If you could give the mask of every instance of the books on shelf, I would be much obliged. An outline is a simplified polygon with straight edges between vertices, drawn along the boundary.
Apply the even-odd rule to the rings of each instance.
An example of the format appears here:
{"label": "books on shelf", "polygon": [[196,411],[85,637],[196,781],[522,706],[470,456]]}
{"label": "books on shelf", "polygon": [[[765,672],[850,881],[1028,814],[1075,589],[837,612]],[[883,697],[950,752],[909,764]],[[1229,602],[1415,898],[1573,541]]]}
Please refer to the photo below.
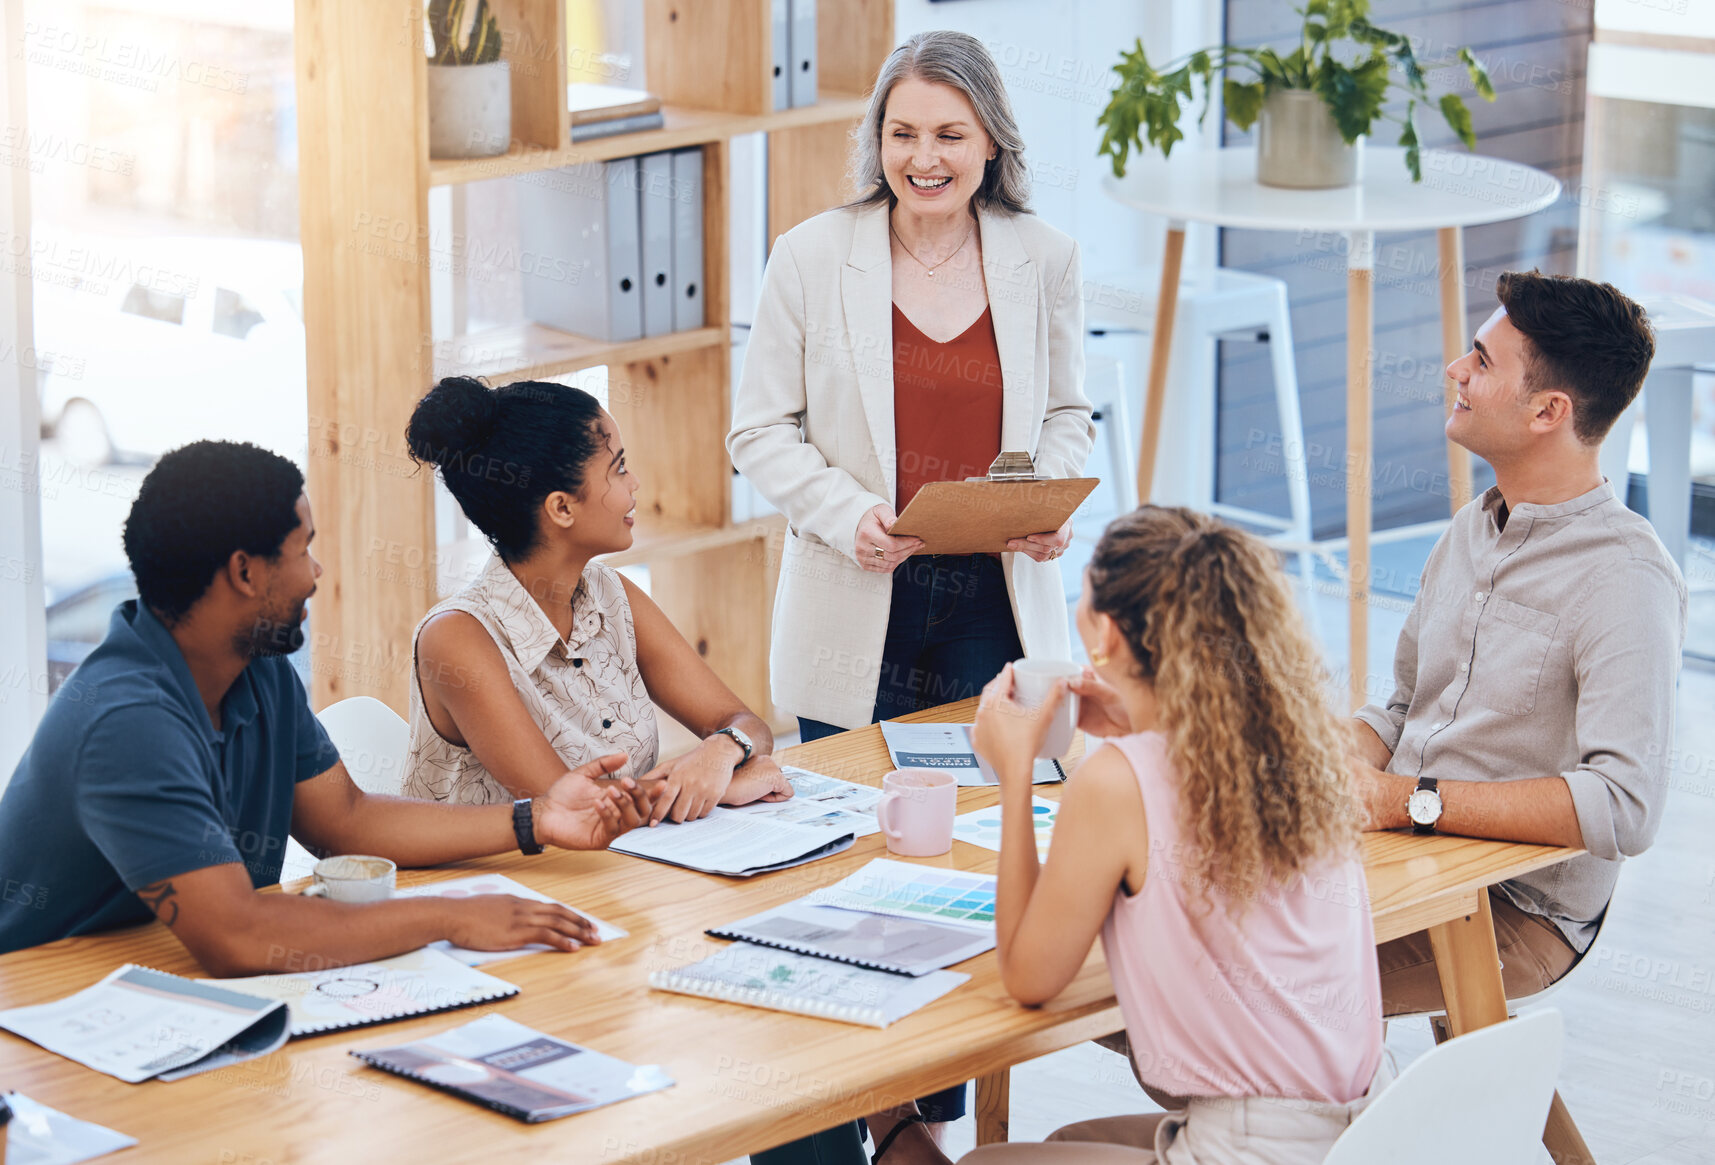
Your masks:
{"label": "books on shelf", "polygon": [[[932,768],[953,772],[960,787],[998,786],[998,778],[991,766],[977,753],[972,742],[973,724],[931,723],[908,723],[883,720],[880,725],[894,768]],[[1032,784],[1059,783],[1067,778],[1059,759],[1040,758],[1035,761]]]}
{"label": "books on shelf", "polygon": [[904,976],[752,944],[741,941],[686,967],[650,973],[649,985],[655,989],[880,1028],[885,1027],[937,999],[969,980],[969,975],[940,969],[918,977]]}
{"label": "books on shelf", "polygon": [[407,1045],[351,1051],[352,1055],[374,1067],[439,1089],[529,1123],[552,1120],[673,1086],[674,1080],[655,1065],[639,1066],[558,1039],[498,1015],[491,1015]]}
{"label": "books on shelf", "polygon": [[197,980],[198,984],[228,987],[252,996],[285,1003],[290,1009],[291,1038],[382,1023],[496,1001],[518,994],[518,987],[466,965],[444,952],[427,947],[379,961],[317,971],[266,975],[217,981]]}
{"label": "books on shelf", "polygon": [[664,124],[660,98],[643,90],[590,83],[568,84],[568,105],[570,113],[570,139],[573,143],[597,138],[661,128]]}
{"label": "books on shelf", "polygon": [[926,918],[906,918],[793,901],[744,919],[707,930],[712,937],[743,941],[875,970],[916,977],[939,970],[994,948],[994,933],[946,925]]}
{"label": "books on shelf", "polygon": [[291,1019],[286,1004],[210,982],[193,980],[128,963],[91,986],[54,1002],[0,1011],[0,1026],[54,1053],[132,1084],[152,1079],[172,1081],[267,1054],[286,1043]]}

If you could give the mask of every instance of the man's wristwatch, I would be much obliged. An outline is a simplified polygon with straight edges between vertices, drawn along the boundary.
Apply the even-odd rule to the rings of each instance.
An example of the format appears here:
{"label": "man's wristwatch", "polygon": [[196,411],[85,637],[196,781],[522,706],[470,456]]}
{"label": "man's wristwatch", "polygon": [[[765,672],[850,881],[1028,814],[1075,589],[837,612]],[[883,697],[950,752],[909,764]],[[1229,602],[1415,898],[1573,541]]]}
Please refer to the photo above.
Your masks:
{"label": "man's wristwatch", "polygon": [[743,753],[743,757],[733,768],[742,767],[754,755],[754,745],[750,738],[740,730],[734,727],[724,727],[711,735],[725,735],[738,745]]}
{"label": "man's wristwatch", "polygon": [[533,799],[527,798],[513,801],[513,826],[520,850],[524,855],[537,855],[543,852],[543,848],[536,838],[533,821]]}
{"label": "man's wristwatch", "polygon": [[1437,778],[1421,777],[1408,799],[1407,813],[1413,827],[1414,834],[1430,834],[1435,832],[1436,824],[1443,812],[1443,803],[1437,787]]}

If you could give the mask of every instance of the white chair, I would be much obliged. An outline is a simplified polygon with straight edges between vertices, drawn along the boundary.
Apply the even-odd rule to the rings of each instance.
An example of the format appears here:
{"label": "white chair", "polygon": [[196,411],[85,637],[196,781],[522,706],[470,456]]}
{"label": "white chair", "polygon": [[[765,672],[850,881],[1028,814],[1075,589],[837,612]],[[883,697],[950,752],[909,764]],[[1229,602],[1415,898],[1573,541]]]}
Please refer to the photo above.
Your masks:
{"label": "white chair", "polygon": [[[409,746],[409,725],[388,706],[374,697],[358,696],[339,701],[317,715],[338,751],[353,782],[367,793],[398,795],[403,791]],[[296,839],[288,838],[280,880],[308,875],[316,860]]]}
{"label": "white chair", "polygon": [[1641,404],[1647,433],[1649,464],[1648,516],[1664,546],[1683,569],[1690,525],[1690,451],[1693,429],[1693,379],[1697,366],[1715,365],[1715,306],[1687,296],[1638,297],[1656,331],[1656,352],[1638,400],[1617,420],[1600,450],[1601,468],[1624,500],[1633,427]]}
{"label": "white chair", "polygon": [[1541,1141],[1558,1074],[1564,1031],[1559,1013],[1549,1008],[1506,1023],[1493,1025],[1447,1041],[1411,1064],[1392,1085],[1384,1089],[1339,1139],[1325,1160],[1325,1165],[1449,1165],[1512,1165],[1546,1158]]}
{"label": "white chair", "polygon": [[[1272,530],[1299,544],[1311,541],[1311,520],[1307,466],[1286,285],[1279,279],[1218,267],[1208,272],[1186,275],[1179,289],[1163,420],[1163,435],[1151,492],[1153,501],[1187,506]],[[1256,456],[1275,462],[1286,489],[1287,518],[1214,501],[1216,400],[1214,396],[1216,340],[1234,333],[1269,341],[1279,428],[1278,452],[1273,446],[1273,434],[1266,434]],[[1139,337],[1152,333],[1160,280],[1160,267],[1143,267],[1086,278],[1085,330],[1090,338]],[[1137,396],[1140,406],[1147,391],[1141,384]],[[1141,371],[1148,363],[1139,359],[1131,365]]]}

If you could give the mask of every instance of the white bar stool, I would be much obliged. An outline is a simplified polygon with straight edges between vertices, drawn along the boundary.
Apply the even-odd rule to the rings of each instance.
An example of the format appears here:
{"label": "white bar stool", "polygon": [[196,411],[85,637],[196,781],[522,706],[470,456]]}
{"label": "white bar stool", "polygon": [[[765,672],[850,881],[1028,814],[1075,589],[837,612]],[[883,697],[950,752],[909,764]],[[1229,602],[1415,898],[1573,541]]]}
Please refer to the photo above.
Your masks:
{"label": "white bar stool", "polygon": [[1637,302],[1645,309],[1656,334],[1656,352],[1639,397],[1614,424],[1600,451],[1601,472],[1613,483],[1623,502],[1628,478],[1628,456],[1637,412],[1642,406],[1648,441],[1648,516],[1665,548],[1683,570],[1689,534],[1691,481],[1690,464],[1693,412],[1693,377],[1698,366],[1715,366],[1715,305],[1684,296],[1638,297]]}
{"label": "white bar stool", "polygon": [[[1173,437],[1162,444],[1151,495],[1164,503],[1180,504],[1272,530],[1295,542],[1307,543],[1311,536],[1308,478],[1286,286],[1280,280],[1241,271],[1219,268],[1181,281],[1169,382],[1195,390],[1168,394],[1162,432]],[[1234,331],[1269,340],[1280,432],[1279,465],[1286,484],[1288,514],[1287,518],[1214,501],[1215,403],[1213,393],[1217,339]],[[1143,267],[1090,277],[1085,281],[1086,331],[1092,336],[1149,334],[1153,327],[1161,268]]]}
{"label": "white bar stool", "polygon": [[[1109,479],[1115,516],[1123,515],[1137,508],[1135,457],[1136,439],[1132,431],[1127,400],[1128,391],[1124,362],[1108,356],[1088,355],[1085,368],[1085,392],[1093,407],[1093,419],[1101,429],[1109,465]],[[1075,537],[1082,537],[1084,533],[1075,531]],[[1098,530],[1091,537],[1100,535]]]}

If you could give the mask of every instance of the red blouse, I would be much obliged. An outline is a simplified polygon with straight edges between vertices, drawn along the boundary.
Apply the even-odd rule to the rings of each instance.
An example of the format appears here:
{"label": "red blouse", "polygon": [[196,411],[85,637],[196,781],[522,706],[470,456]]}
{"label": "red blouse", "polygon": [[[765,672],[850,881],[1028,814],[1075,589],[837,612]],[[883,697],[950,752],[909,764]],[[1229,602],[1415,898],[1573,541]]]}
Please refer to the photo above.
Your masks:
{"label": "red blouse", "polygon": [[985,474],[1001,449],[1003,386],[997,341],[989,308],[964,332],[943,344],[926,337],[896,304],[893,308],[893,355],[895,438],[898,460],[896,512],[902,513],[920,487],[930,481],[956,481]]}

